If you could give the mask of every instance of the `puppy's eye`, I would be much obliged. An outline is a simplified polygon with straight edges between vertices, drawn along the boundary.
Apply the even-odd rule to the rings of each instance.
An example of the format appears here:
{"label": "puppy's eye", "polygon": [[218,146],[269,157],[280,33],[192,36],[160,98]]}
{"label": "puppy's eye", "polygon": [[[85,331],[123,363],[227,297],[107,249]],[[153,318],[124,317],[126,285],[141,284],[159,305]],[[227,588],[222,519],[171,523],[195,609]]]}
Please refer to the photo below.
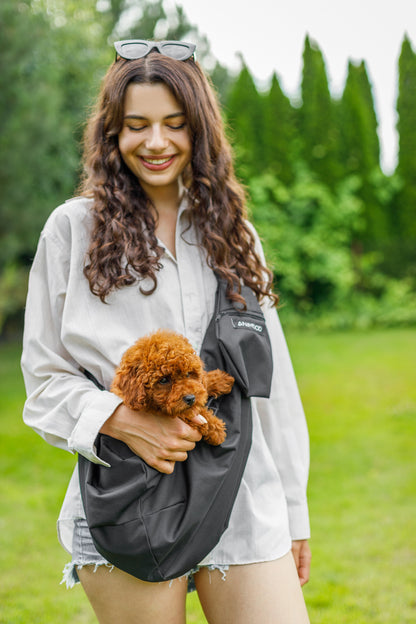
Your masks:
{"label": "puppy's eye", "polygon": [[160,378],[158,383],[162,385],[166,385],[166,384],[170,383],[171,379],[170,376],[165,376],[161,378]]}
{"label": "puppy's eye", "polygon": [[196,378],[198,378],[198,373],[195,371],[191,371],[187,373],[187,377]]}

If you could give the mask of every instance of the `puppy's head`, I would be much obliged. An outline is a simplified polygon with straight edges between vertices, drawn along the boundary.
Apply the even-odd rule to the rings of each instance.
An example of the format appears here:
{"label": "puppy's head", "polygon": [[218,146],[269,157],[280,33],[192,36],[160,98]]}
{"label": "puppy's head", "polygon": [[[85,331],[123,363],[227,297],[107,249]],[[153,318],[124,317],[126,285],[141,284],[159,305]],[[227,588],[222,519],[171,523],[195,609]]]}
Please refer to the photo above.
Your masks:
{"label": "puppy's head", "polygon": [[124,354],[112,385],[111,390],[123,398],[125,404],[133,409],[156,410],[174,416],[190,411],[197,413],[199,408],[206,404],[207,394],[204,381],[205,377],[202,362],[187,339],[181,335],[171,331],[160,330],[150,335],[141,338],[131,347]]}

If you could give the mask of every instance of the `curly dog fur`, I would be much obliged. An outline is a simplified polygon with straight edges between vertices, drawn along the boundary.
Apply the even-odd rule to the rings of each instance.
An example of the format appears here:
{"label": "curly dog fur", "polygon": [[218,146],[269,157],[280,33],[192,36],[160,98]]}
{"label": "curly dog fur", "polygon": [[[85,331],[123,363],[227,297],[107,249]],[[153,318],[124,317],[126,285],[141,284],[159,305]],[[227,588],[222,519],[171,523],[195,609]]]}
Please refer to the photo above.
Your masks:
{"label": "curly dog fur", "polygon": [[[185,337],[175,332],[167,330],[159,330],[147,336],[142,337],[124,353],[111,387],[112,391],[123,399],[125,405],[136,410],[164,412],[168,416],[180,418],[199,431],[205,440],[212,445],[220,445],[226,437],[225,423],[214,415],[213,411],[205,406],[209,397],[216,397],[230,392],[234,382],[233,377],[218,369],[207,373],[201,360]],[[207,424],[196,424],[191,419],[200,413],[206,420]]]}

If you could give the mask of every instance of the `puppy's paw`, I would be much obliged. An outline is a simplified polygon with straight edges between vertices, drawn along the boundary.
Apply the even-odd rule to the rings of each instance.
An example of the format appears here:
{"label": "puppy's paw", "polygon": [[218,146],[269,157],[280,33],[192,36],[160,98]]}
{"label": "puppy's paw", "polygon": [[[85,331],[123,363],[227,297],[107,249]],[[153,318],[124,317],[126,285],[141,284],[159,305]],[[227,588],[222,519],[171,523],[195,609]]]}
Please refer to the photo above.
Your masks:
{"label": "puppy's paw", "polygon": [[219,445],[223,443],[226,437],[226,427],[225,423],[221,420],[216,417],[209,422],[209,428],[207,433],[203,434],[204,440],[208,443],[215,446]]}
{"label": "puppy's paw", "polygon": [[228,394],[232,389],[234,382],[234,378],[230,375],[223,371],[217,369],[207,373],[207,389],[209,396],[217,397],[224,394]]}

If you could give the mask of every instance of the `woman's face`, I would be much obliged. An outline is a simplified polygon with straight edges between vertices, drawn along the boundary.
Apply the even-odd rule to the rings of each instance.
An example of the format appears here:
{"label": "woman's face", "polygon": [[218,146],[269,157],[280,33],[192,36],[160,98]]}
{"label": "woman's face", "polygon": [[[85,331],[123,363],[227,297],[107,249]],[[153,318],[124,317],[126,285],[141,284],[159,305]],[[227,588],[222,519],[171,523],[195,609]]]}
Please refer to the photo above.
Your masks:
{"label": "woman's face", "polygon": [[170,187],[177,192],[178,188],[178,178],[191,159],[191,141],[183,108],[164,84],[139,84],[132,83],[127,87],[125,102],[123,128],[118,137],[120,153],[125,163],[139,180],[144,190],[153,197],[158,188],[166,189]]}

